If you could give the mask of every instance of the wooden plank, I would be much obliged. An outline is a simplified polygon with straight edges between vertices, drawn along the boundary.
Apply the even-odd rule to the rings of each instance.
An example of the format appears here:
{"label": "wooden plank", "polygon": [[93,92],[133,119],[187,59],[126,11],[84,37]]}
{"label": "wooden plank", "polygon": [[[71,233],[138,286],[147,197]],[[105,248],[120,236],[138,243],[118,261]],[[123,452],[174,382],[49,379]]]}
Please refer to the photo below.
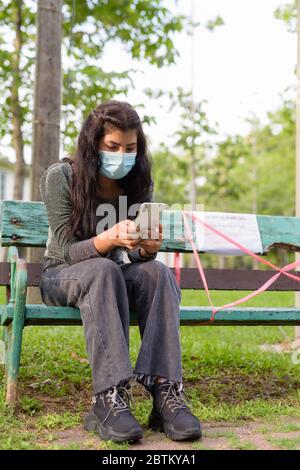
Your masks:
{"label": "wooden plank", "polygon": [[300,309],[294,308],[252,308],[254,307],[232,308],[218,312],[215,317],[215,321],[209,322],[211,315],[211,309],[208,307],[181,307],[180,316],[180,325],[200,325],[205,322],[209,325],[216,326],[220,325],[225,326],[239,326],[274,325],[300,325]]}
{"label": "wooden plank", "polygon": [[3,286],[8,286],[10,282],[10,263],[5,262],[1,262],[0,265],[0,285]]}
{"label": "wooden plank", "polygon": [[28,246],[45,247],[48,236],[48,219],[44,203],[39,201],[22,201],[6,200],[1,202],[1,246],[8,246],[12,245],[21,246]]}
{"label": "wooden plank", "polygon": [[[238,291],[251,290],[256,290],[261,286],[277,272],[273,270],[256,270],[216,269],[206,269],[205,273],[210,290],[234,290]],[[181,268],[181,282],[180,287],[183,289],[194,289],[205,290],[197,268]],[[282,275],[266,290],[271,291],[300,291],[300,283]],[[42,263],[27,263],[28,273],[28,286],[39,286],[41,277],[42,267]],[[10,268],[9,263],[0,262],[0,285],[9,286]],[[300,278],[300,272],[293,272],[293,274]],[[169,268],[174,272],[174,268]]]}
{"label": "wooden plank", "polygon": [[[232,290],[234,291],[255,290],[259,288],[278,271],[272,270],[255,270],[219,269],[205,269],[205,274],[207,281],[210,290]],[[205,290],[197,268],[181,268],[180,285],[181,289],[194,289]],[[300,291],[300,282],[291,279],[284,275],[281,275],[266,291]],[[293,274],[300,278],[300,273],[293,272]],[[174,268],[169,268],[174,272]]]}
{"label": "wooden plank", "polygon": [[13,316],[13,309],[12,305],[5,305],[1,304],[0,307],[0,325],[6,325],[11,323]]}
{"label": "wooden plank", "polygon": [[[46,210],[43,202],[37,201],[20,201],[6,200],[1,202],[1,242],[2,246],[8,246],[12,245],[21,246],[30,246],[45,247],[48,236],[48,220]],[[276,245],[284,247],[292,251],[300,251],[300,217],[271,216],[257,215],[257,220],[261,238],[264,253],[266,253]],[[182,232],[183,223],[181,211],[171,211],[172,215],[170,218],[170,211],[165,211],[162,219],[163,229],[167,237],[163,241],[160,251],[171,252],[177,251],[182,252],[191,252],[192,248],[189,242],[180,239]],[[195,230],[194,223],[191,228]]]}
{"label": "wooden plank", "polygon": [[[285,248],[290,251],[300,251],[300,217],[271,216],[257,215],[257,220],[262,246],[262,254],[265,254],[276,246],[279,246]],[[184,222],[180,211],[171,211],[174,213],[170,216],[170,211],[165,211],[163,214],[162,223],[169,237],[164,239],[160,251],[167,251],[192,252],[192,245],[186,240],[181,242],[178,237],[183,235]],[[191,225],[192,232],[196,232],[195,223],[194,221]]]}
{"label": "wooden plank", "polygon": [[[209,323],[209,325],[285,325],[300,325],[300,309],[294,308],[262,308],[245,307],[241,308],[232,308],[221,311],[216,314],[214,322]],[[49,307],[42,305],[33,305],[26,305],[26,314],[25,325],[81,325],[82,323],[79,309],[70,307]],[[181,306],[180,311],[180,321],[181,325],[200,325],[209,322],[211,315],[211,309],[208,307],[191,307]],[[137,315],[134,311],[130,311],[130,325],[137,325]],[[12,310],[7,314],[5,324],[10,324],[12,317]]]}
{"label": "wooden plank", "polygon": [[276,245],[287,249],[290,251],[300,251],[300,217],[272,216],[265,216],[257,215],[257,220],[264,252],[268,252]]}

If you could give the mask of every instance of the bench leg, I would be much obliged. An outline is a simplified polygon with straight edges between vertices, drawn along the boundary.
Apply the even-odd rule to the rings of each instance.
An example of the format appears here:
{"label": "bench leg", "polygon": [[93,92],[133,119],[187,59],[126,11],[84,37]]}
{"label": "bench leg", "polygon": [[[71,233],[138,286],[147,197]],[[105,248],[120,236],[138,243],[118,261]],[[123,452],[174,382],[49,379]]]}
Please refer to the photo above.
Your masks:
{"label": "bench leg", "polygon": [[3,326],[3,333],[4,353],[4,359],[5,363],[4,366],[6,381],[7,383],[8,372],[8,368],[9,358],[11,347],[12,328],[12,324],[10,324],[6,326]]}
{"label": "bench leg", "polygon": [[17,260],[16,279],[15,301],[14,308],[13,320],[11,325],[9,325],[10,329],[6,330],[6,336],[7,344],[9,348],[8,353],[8,361],[6,369],[7,371],[6,378],[7,382],[6,393],[6,403],[14,406],[16,404],[18,396],[18,391],[17,386],[19,371],[23,331],[25,320],[26,297],[27,285],[27,275],[26,262],[21,258]]}
{"label": "bench leg", "polygon": [[6,378],[7,383],[6,392],[6,403],[13,405],[17,402],[18,394],[18,379],[20,362],[22,339],[22,334],[23,330],[20,326],[14,325],[15,319],[12,328],[11,343],[11,347],[8,356],[8,360]]}

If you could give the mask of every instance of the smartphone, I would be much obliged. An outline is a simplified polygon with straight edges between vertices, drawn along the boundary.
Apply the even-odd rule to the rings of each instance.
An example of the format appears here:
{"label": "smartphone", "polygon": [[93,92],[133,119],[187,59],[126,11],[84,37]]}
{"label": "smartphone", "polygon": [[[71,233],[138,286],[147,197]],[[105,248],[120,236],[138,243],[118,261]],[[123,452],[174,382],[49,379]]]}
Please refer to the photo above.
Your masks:
{"label": "smartphone", "polygon": [[[161,223],[161,215],[163,211],[167,208],[167,204],[161,203],[155,203],[145,202],[141,204],[137,217],[134,219],[136,230],[140,232],[141,239],[145,239],[149,238],[154,239],[159,239],[159,223]],[[151,237],[148,233],[149,228],[151,231]]]}

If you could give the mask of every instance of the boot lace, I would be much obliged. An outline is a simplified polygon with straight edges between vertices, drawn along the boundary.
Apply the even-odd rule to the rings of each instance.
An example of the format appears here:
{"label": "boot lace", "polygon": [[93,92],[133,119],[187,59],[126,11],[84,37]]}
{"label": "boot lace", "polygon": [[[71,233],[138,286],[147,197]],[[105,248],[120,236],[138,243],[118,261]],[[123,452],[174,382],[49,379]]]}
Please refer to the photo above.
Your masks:
{"label": "boot lace", "polygon": [[177,409],[184,409],[187,413],[193,414],[189,408],[187,402],[191,407],[192,404],[189,398],[186,394],[183,388],[183,384],[169,383],[167,382],[168,389],[161,392],[162,395],[166,395],[165,396],[160,412],[163,408],[166,402],[173,413]]}
{"label": "boot lace", "polygon": [[105,397],[107,397],[107,401],[112,405],[107,415],[101,424],[105,423],[112,413],[116,416],[119,413],[125,412],[129,410],[130,399],[128,391],[125,386],[119,387],[115,386],[110,389],[93,396],[92,401],[94,405],[97,401],[97,397],[99,397],[105,405]]}
{"label": "boot lace", "polygon": [[131,388],[125,385],[126,386],[117,386],[117,387],[119,394],[124,402],[127,404],[128,408],[132,405],[133,399]]}

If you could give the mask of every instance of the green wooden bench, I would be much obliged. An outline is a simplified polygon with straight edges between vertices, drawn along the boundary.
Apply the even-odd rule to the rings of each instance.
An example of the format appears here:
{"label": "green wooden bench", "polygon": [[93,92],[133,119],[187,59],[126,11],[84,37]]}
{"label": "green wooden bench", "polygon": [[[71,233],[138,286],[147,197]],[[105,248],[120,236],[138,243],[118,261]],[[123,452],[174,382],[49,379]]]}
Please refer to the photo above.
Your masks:
{"label": "green wooden bench", "polygon": [[[5,366],[6,394],[6,402],[14,405],[17,400],[17,388],[21,351],[23,327],[33,325],[82,325],[79,309],[69,307],[50,307],[43,304],[26,304],[27,286],[39,286],[42,263],[28,263],[18,256],[18,247],[45,247],[48,236],[48,219],[43,202],[29,202],[6,200],[1,202],[0,211],[0,221],[1,231],[0,242],[3,247],[9,247],[7,262],[0,263],[0,285],[6,286],[6,305],[0,305],[0,323],[3,328],[3,347],[2,362]],[[239,307],[231,308],[218,312],[212,325],[300,325],[300,308],[267,308]],[[277,245],[298,252],[300,245],[300,218],[276,216],[256,216],[264,254]],[[206,274],[209,288],[213,290],[255,290],[278,271],[249,270],[206,269]],[[173,211],[173,218],[162,218],[164,232],[170,232],[161,247],[161,251],[177,252],[191,252],[192,248],[189,243],[184,243],[180,238],[176,238],[176,232],[180,224],[180,212]],[[180,315],[181,325],[202,325],[207,323],[211,317],[211,308],[196,306],[191,307],[181,306]],[[197,268],[182,268],[180,283],[181,289],[204,289]],[[300,283],[281,275],[268,290],[277,291],[300,291]],[[136,312],[130,311],[131,325],[137,325]]]}

